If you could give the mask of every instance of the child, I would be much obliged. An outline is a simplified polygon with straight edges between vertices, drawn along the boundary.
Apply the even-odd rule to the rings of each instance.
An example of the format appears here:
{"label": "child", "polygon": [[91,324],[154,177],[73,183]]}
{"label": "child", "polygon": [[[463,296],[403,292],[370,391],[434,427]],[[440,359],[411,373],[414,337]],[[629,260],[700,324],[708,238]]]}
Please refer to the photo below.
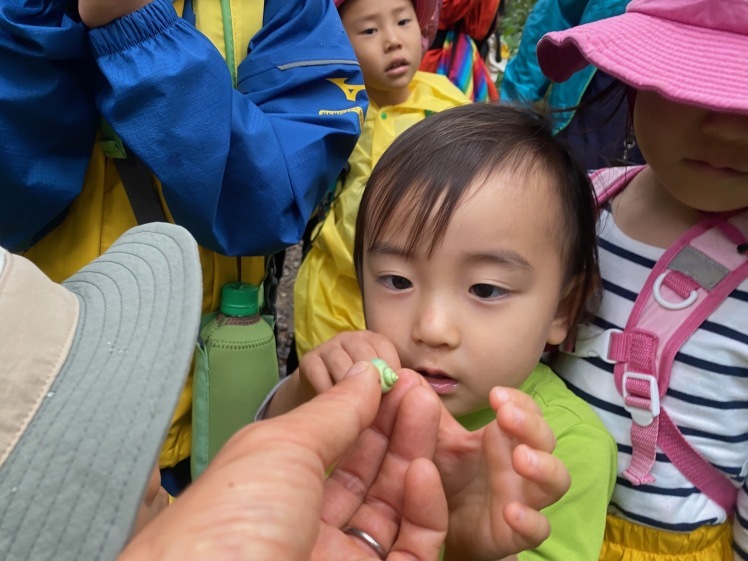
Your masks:
{"label": "child", "polygon": [[[308,397],[304,391],[325,391],[342,373],[341,367],[371,354],[419,372],[441,399],[447,410],[468,429],[481,429],[496,417],[489,406],[489,391],[496,385],[520,388],[534,399],[558,440],[554,455],[562,460],[572,477],[571,489],[559,502],[544,511],[553,530],[550,538],[537,549],[519,554],[520,559],[597,560],[602,541],[607,504],[614,484],[616,463],[614,443],[590,408],[566,388],[561,380],[539,360],[547,344],[559,344],[576,321],[596,285],[595,212],[593,193],[586,175],[554,138],[547,122],[530,111],[491,104],[474,104],[445,111],[409,129],[393,142],[373,171],[362,200],[356,226],[355,261],[369,332],[341,334],[306,356],[287,384],[282,385],[269,408],[279,412]],[[442,471],[450,509],[449,530],[445,559],[495,559],[507,554],[487,543],[491,492],[501,489],[491,476],[497,459],[486,438],[476,440],[463,430],[464,449],[447,461],[460,463],[464,488],[453,494]]]}
{"label": "child", "polygon": [[648,167],[607,169],[595,179],[605,200],[598,233],[604,294],[592,326],[584,326],[565,350],[586,358],[562,354],[554,364],[573,391],[591,404],[618,442],[620,473],[611,503],[602,559],[691,560],[748,559],[748,497],[745,484],[748,471],[748,401],[746,391],[748,372],[748,261],[746,257],[748,188],[748,5],[744,0],[633,0],[624,15],[545,36],[537,49],[542,70],[557,82],[591,63],[631,87],[634,133]]}
{"label": "child", "polygon": [[348,169],[339,184],[335,200],[299,270],[294,289],[294,333],[299,357],[341,331],[364,328],[364,319],[352,258],[355,219],[364,185],[378,159],[396,136],[428,115],[470,101],[446,77],[417,71],[423,52],[435,33],[438,19],[439,0],[336,0],[340,15],[362,69],[370,104],[360,139],[348,161]]}

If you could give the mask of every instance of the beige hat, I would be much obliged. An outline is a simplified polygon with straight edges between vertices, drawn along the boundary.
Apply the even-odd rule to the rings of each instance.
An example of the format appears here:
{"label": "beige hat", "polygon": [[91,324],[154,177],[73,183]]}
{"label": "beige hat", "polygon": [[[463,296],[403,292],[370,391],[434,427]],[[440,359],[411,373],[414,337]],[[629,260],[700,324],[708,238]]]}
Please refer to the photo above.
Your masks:
{"label": "beige hat", "polygon": [[202,282],[196,243],[187,230],[171,224],[155,223],[128,230],[107,252],[60,285],[51,281],[30,261],[0,248],[0,559],[7,561],[90,561],[115,559],[130,536],[135,517],[187,375],[197,335],[201,308]]}

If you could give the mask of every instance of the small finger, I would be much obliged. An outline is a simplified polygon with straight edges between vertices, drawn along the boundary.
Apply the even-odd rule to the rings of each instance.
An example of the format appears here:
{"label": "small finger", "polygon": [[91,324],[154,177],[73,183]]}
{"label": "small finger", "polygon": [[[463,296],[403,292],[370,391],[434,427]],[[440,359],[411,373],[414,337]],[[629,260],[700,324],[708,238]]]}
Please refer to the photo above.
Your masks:
{"label": "small finger", "polygon": [[544,508],[558,501],[568,490],[571,484],[570,474],[561,460],[548,453],[533,449],[521,443],[512,452],[512,464],[516,472],[525,479],[534,483],[538,489],[537,495],[538,499],[532,506],[538,509]]}
{"label": "small finger", "polygon": [[516,551],[532,550],[540,546],[550,534],[551,528],[548,519],[541,513],[519,502],[510,502],[504,508],[504,518],[507,524],[514,532],[511,538]]}

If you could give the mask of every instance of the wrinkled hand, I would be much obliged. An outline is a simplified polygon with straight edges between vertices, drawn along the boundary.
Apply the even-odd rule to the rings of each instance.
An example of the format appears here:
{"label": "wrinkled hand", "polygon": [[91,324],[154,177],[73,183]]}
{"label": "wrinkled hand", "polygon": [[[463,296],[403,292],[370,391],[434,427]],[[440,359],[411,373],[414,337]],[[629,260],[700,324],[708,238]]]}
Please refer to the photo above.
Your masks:
{"label": "wrinkled hand", "polygon": [[400,367],[400,361],[395,347],[385,336],[366,330],[342,332],[316,347],[302,357],[299,368],[292,373],[289,380],[281,386],[266,410],[266,419],[282,414],[328,390],[340,380],[354,363],[379,358],[384,359],[390,367],[396,370]]}
{"label": "wrinkled hand", "polygon": [[[118,561],[226,559],[358,561],[378,559],[372,550],[358,538],[342,533],[341,528],[351,525],[370,533],[389,552],[388,561],[435,561],[446,534],[447,508],[437,470],[429,459],[434,450],[440,413],[438,398],[421,384],[417,376],[407,372],[382,400],[378,372],[372,364],[363,364],[363,372],[354,376],[354,369],[337,386],[282,417],[249,425],[229,441],[198,480],[184,494],[135,537]],[[325,480],[325,469],[338,462],[330,477]]]}
{"label": "wrinkled hand", "polygon": [[105,25],[118,18],[129,14],[149,4],[152,0],[78,0],[78,8],[81,19],[87,27],[92,28]]}
{"label": "wrinkled hand", "polygon": [[555,438],[537,406],[528,395],[514,389],[494,388],[490,395],[491,406],[497,412],[496,421],[477,431],[468,432],[444,410],[435,461],[439,469],[449,505],[449,530],[445,560],[492,560],[537,547],[550,533],[549,523],[539,510],[559,500],[570,486],[570,477],[562,462],[551,455],[555,445]]}

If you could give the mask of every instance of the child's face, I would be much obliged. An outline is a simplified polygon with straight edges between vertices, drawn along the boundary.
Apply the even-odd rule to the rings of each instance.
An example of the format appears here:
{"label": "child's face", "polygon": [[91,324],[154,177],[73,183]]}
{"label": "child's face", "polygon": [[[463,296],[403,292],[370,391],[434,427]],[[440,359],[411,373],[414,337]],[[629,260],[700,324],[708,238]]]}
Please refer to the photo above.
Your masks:
{"label": "child's face", "polygon": [[748,116],[713,112],[695,107],[676,103],[665,99],[653,92],[639,91],[634,108],[634,124],[637,141],[644,156],[662,186],[680,203],[690,208],[705,211],[728,211],[748,206]]}
{"label": "child's face", "polygon": [[370,99],[380,107],[404,102],[409,94],[408,86],[418,68],[422,57],[421,32],[411,0],[346,0],[341,11],[341,18],[363,72],[365,86]]}
{"label": "child's face", "polygon": [[519,181],[506,174],[494,175],[484,185],[474,184],[458,206],[441,244],[429,258],[425,255],[428,244],[411,261],[403,255],[409,236],[408,219],[397,212],[374,248],[364,254],[362,277],[367,327],[388,337],[396,346],[403,366],[419,371],[439,395],[451,413],[459,416],[487,407],[489,390],[496,385],[518,387],[535,367],[547,343],[558,344],[566,335],[566,318],[558,313],[564,274],[560,237],[561,219],[555,187],[542,174],[530,172]]}

